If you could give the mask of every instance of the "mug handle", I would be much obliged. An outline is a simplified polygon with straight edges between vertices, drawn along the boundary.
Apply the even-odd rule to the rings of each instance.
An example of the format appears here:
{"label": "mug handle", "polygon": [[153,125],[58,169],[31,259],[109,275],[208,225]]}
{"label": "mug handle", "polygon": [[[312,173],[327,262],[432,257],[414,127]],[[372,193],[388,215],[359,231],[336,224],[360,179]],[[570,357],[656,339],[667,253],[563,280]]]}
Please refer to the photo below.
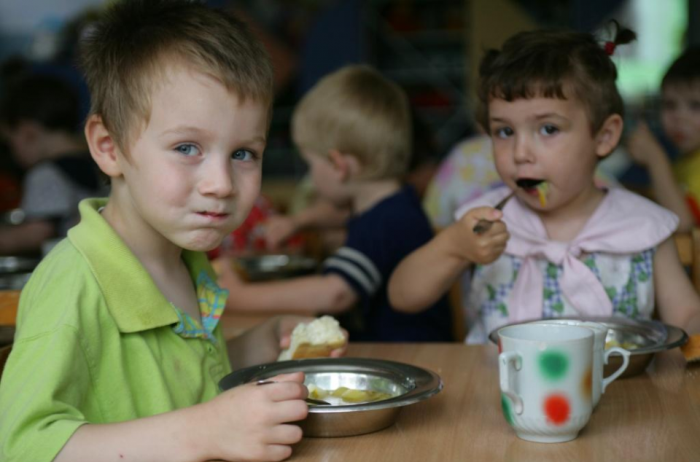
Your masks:
{"label": "mug handle", "polygon": [[628,366],[630,353],[629,351],[618,347],[614,347],[609,349],[605,352],[604,359],[604,364],[608,365],[608,359],[611,354],[616,353],[622,356],[623,362],[622,366],[619,368],[612,374],[608,377],[603,379],[601,393],[605,392],[607,386],[624,372]]}
{"label": "mug handle", "polygon": [[515,352],[504,352],[499,355],[499,365],[500,385],[501,391],[513,401],[514,405],[514,409],[517,414],[522,414],[523,410],[523,402],[519,395],[515,393],[513,384],[516,372],[520,370],[522,366],[522,360],[519,354]]}

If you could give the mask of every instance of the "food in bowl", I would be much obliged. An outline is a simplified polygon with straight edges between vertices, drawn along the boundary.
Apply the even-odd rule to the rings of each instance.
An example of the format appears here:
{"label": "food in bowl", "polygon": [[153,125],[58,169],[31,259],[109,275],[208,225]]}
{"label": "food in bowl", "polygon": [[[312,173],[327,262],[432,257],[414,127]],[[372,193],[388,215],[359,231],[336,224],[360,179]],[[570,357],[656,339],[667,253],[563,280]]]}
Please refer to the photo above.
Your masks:
{"label": "food in bowl", "polygon": [[342,386],[332,390],[327,390],[319,387],[312,383],[308,385],[309,394],[309,398],[326,401],[332,405],[357,404],[375,402],[391,398],[393,395],[385,392],[368,389],[355,389]]}

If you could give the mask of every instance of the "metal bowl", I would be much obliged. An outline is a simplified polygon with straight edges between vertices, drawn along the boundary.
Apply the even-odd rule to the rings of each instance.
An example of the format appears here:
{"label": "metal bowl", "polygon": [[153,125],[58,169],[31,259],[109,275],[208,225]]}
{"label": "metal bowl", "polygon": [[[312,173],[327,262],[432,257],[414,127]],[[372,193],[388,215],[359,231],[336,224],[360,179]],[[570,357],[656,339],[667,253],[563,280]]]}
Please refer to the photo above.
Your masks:
{"label": "metal bowl", "polygon": [[335,437],[359,435],[374,432],[385,428],[394,423],[400,411],[403,407],[429,398],[442,390],[443,384],[439,376],[431,371],[408,364],[384,360],[361,358],[321,358],[278,362],[256,366],[235,371],[222,379],[219,386],[222,391],[247,383],[271,378],[279,374],[300,371],[305,372],[305,385],[314,385],[327,390],[337,389],[342,386],[357,390],[371,390],[390,394],[390,398],[374,402],[354,404],[332,404],[328,406],[318,406],[310,405],[308,417],[299,423],[305,436],[318,437]]}
{"label": "metal bowl", "polygon": [[275,255],[265,255],[241,257],[237,257],[235,261],[246,274],[249,281],[262,281],[276,279],[281,279],[310,274],[315,272],[318,266],[318,262],[312,258],[299,255],[273,254]]}
{"label": "metal bowl", "polygon": [[[688,335],[680,328],[657,321],[649,320],[637,320],[619,317],[566,317],[557,319],[569,319],[595,322],[605,325],[608,329],[606,343],[614,341],[630,351],[630,361],[628,367],[619,378],[635,376],[645,371],[652,359],[655,353],[682,346],[688,341]],[[622,358],[618,355],[612,355],[604,369],[604,376],[610,375],[622,365]],[[498,344],[498,328],[490,333],[489,338],[493,343]]]}

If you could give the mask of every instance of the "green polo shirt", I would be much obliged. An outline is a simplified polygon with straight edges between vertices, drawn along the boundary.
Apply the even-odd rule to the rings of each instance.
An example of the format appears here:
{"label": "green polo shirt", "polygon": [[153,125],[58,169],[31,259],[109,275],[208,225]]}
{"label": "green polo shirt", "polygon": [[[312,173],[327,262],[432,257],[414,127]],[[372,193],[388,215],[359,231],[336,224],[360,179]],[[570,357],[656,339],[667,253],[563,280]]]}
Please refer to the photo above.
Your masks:
{"label": "green polo shirt", "polygon": [[[214,329],[214,339],[186,338],[172,330],[179,321],[178,313],[158,289],[146,270],[97,211],[107,201],[92,199],[80,203],[81,223],[68,232],[68,238],[57,245],[36,269],[21,294],[15,342],[0,383],[0,461],[40,462],[53,460],[78,427],[86,423],[120,422],[161,413],[207,401],[218,393],[217,382],[231,370],[220,325]],[[206,257],[200,253],[184,251],[183,258],[195,282],[202,271],[216,279]]]}

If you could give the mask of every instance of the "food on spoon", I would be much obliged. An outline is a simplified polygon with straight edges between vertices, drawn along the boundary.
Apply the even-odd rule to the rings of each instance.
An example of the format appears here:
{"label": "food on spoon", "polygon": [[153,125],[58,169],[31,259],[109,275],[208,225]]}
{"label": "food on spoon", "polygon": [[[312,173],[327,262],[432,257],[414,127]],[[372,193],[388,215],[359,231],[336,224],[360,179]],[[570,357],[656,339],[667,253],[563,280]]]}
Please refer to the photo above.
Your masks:
{"label": "food on spoon", "polygon": [[693,362],[700,361],[700,334],[694,334],[696,335],[691,335],[687,343],[680,348],[683,353],[687,362]]}
{"label": "food on spoon", "polygon": [[313,384],[308,385],[309,393],[309,398],[322,400],[337,404],[349,403],[354,404],[374,402],[391,398],[392,396],[388,393],[372,390],[364,390],[347,388],[342,386],[334,390],[325,390]]}
{"label": "food on spoon", "polygon": [[337,320],[330,316],[323,316],[308,324],[299,323],[292,332],[290,348],[282,351],[277,361],[296,359],[324,357],[328,357],[332,351],[341,347],[345,344],[346,340]]}

